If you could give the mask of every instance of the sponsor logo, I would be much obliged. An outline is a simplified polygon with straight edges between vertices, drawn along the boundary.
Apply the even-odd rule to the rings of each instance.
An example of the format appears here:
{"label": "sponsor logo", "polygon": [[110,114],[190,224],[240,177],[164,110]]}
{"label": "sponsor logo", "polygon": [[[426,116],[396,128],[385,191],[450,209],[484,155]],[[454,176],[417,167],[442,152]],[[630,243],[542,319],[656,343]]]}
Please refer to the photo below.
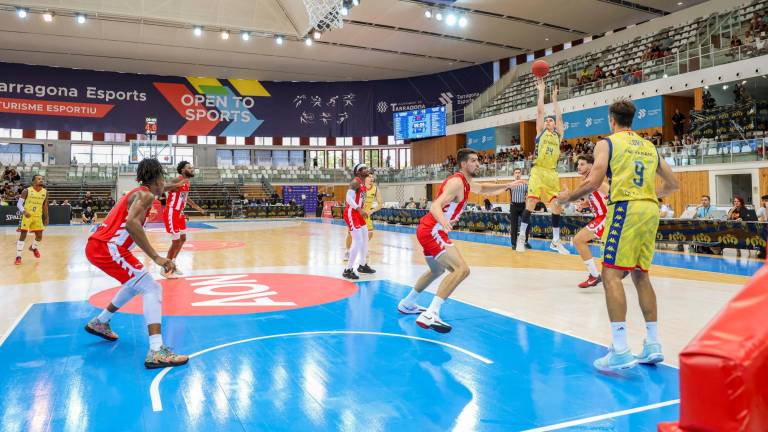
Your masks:
{"label": "sponsor logo", "polygon": [[377,105],[377,111],[382,114],[388,111],[389,105],[388,103],[384,101],[380,101]]}

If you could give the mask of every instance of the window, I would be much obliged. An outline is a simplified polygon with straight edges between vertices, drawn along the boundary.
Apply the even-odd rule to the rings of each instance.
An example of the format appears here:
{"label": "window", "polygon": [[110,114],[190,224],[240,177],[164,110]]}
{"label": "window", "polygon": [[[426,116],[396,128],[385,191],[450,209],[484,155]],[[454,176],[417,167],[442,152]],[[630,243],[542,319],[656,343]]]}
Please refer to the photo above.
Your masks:
{"label": "window", "polygon": [[232,150],[217,150],[216,154],[217,156],[217,165],[221,167],[231,167],[233,164],[233,157]]}
{"label": "window", "polygon": [[234,165],[239,166],[251,166],[250,150],[233,150],[233,161]]}
{"label": "window", "polygon": [[22,148],[23,154],[23,160],[25,164],[38,163],[43,162],[43,145],[39,144],[23,144]]}
{"label": "window", "polygon": [[73,164],[91,164],[91,149],[92,145],[88,144],[71,144],[71,156]]}
{"label": "window", "polygon": [[353,138],[351,137],[337,137],[336,140],[336,146],[352,146],[353,144]]}
{"label": "window", "polygon": [[551,48],[547,48],[546,50],[545,48],[545,56],[547,56],[552,55],[553,51]]}
{"label": "window", "polygon": [[130,146],[126,145],[112,145],[113,153],[113,158],[112,163],[115,165],[129,164]]}
{"label": "window", "polygon": [[361,162],[361,151],[359,150],[347,150],[346,152],[345,150],[346,162],[346,166],[351,168],[352,167],[357,164]]}
{"label": "window", "polygon": [[82,132],[76,131],[72,131],[71,134],[71,140],[74,141],[82,141]]}
{"label": "window", "polygon": [[176,144],[187,144],[187,136],[185,135],[177,135],[176,138]]}
{"label": "window", "polygon": [[534,54],[531,53],[526,55],[526,62],[530,62],[534,60]]}
{"label": "window", "polygon": [[285,146],[299,146],[300,144],[300,138],[298,137],[283,137],[283,140],[282,145]]}
{"label": "window", "polygon": [[309,152],[310,162],[312,167],[324,168],[325,166],[326,155],[327,151],[318,151],[314,150]]}
{"label": "window", "polygon": [[191,147],[175,147],[174,150],[175,154],[175,158],[174,162],[177,164],[183,160],[191,162],[194,160],[194,149]]}
{"label": "window", "polygon": [[10,138],[11,133],[11,129],[0,128],[0,138]]}
{"label": "window", "polygon": [[23,129],[11,129],[11,132],[10,137],[13,138],[23,138]]}
{"label": "window", "polygon": [[255,137],[254,142],[256,146],[272,146],[273,144],[273,138],[271,137]]}
{"label": "window", "polygon": [[399,168],[405,168],[410,166],[411,149],[399,149],[398,169]]}
{"label": "window", "polygon": [[387,144],[390,145],[400,145],[404,144],[404,140],[395,140],[395,137],[393,136],[388,136]]}
{"label": "window", "polygon": [[369,137],[363,137],[363,146],[373,146],[378,145],[378,136],[373,136]]}
{"label": "window", "polygon": [[312,146],[326,146],[327,144],[327,138],[325,137],[310,137],[309,140],[309,145]]}
{"label": "window", "polygon": [[21,144],[14,144],[0,143],[0,163],[4,165],[15,165],[20,163],[21,159]]}
{"label": "window", "polygon": [[339,150],[335,150],[327,152],[328,161],[327,162],[327,168],[343,168],[343,151]]}
{"label": "window", "polygon": [[91,163],[96,164],[112,164],[112,145],[95,145],[91,147],[92,151],[91,158]]}
{"label": "window", "polygon": [[47,137],[47,131],[45,130],[36,130],[35,137],[37,139],[46,139]]}
{"label": "window", "polygon": [[304,166],[305,164],[305,152],[303,151],[290,151],[289,160],[290,165],[293,166]]}
{"label": "window", "polygon": [[255,155],[255,161],[258,166],[270,167],[272,163],[271,151],[256,150]]}
{"label": "window", "polygon": [[82,132],[82,141],[93,141],[93,133],[91,132],[84,132],[86,131]]}
{"label": "window", "polygon": [[379,150],[364,150],[364,163],[370,167],[381,167],[380,152]]}
{"label": "window", "polygon": [[289,165],[289,151],[272,151],[272,158],[273,166],[282,167]]}
{"label": "window", "polygon": [[198,136],[198,144],[211,144],[215,145],[216,143],[216,137],[214,136]]}
{"label": "window", "polygon": [[397,158],[396,156],[397,150],[393,149],[391,150],[382,150],[382,156],[383,166],[385,167],[392,168],[396,167],[396,162]]}

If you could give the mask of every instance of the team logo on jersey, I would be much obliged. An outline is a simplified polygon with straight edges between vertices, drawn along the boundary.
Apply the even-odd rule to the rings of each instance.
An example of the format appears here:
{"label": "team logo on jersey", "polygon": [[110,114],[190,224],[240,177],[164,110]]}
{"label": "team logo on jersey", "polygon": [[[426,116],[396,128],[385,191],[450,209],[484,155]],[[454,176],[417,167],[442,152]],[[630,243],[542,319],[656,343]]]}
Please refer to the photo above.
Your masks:
{"label": "team logo on jersey", "polygon": [[[158,281],[163,287],[163,314],[169,316],[197,316],[259,313],[301,308],[333,302],[352,296],[358,289],[357,285],[346,280],[330,277],[299,274],[265,273],[237,273],[193,276],[176,279]],[[116,287],[94,294],[88,302],[98,308],[106,307],[121,287]],[[142,297],[137,296],[119,310],[124,313],[143,314]]]}

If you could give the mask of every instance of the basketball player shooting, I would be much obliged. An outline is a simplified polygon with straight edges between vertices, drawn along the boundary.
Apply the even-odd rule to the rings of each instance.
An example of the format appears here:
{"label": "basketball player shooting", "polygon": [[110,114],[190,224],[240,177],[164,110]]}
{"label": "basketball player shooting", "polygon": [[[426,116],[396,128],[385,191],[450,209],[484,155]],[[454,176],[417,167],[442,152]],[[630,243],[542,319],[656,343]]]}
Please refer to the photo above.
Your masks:
{"label": "basketball player shooting", "polygon": [[[467,148],[459,150],[457,155],[460,171],[446,178],[440,187],[438,195],[431,205],[430,210],[421,220],[416,232],[417,238],[423,249],[428,269],[417,281],[414,287],[407,296],[400,301],[397,308],[401,314],[420,314],[416,322],[422,328],[435,330],[440,333],[449,333],[453,328],[440,318],[441,306],[457,287],[470,273],[469,267],[457,249],[447,236],[465,208],[470,192],[489,195],[497,195],[526,182],[524,179],[505,184],[481,184],[471,181],[477,174],[480,164],[476,151]],[[446,271],[450,272],[441,282],[429,308],[424,308],[416,303],[417,296]]]}

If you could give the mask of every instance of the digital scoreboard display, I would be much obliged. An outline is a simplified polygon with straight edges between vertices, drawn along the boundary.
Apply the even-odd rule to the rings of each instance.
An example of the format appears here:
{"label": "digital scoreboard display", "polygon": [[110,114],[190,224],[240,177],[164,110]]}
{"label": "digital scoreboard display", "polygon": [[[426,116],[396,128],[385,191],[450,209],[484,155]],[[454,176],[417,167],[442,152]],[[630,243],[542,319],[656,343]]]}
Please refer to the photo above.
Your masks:
{"label": "digital scoreboard display", "polygon": [[399,140],[427,138],[437,136],[444,136],[446,133],[446,115],[445,106],[436,107],[417,110],[400,112],[394,113],[394,129],[395,139]]}

